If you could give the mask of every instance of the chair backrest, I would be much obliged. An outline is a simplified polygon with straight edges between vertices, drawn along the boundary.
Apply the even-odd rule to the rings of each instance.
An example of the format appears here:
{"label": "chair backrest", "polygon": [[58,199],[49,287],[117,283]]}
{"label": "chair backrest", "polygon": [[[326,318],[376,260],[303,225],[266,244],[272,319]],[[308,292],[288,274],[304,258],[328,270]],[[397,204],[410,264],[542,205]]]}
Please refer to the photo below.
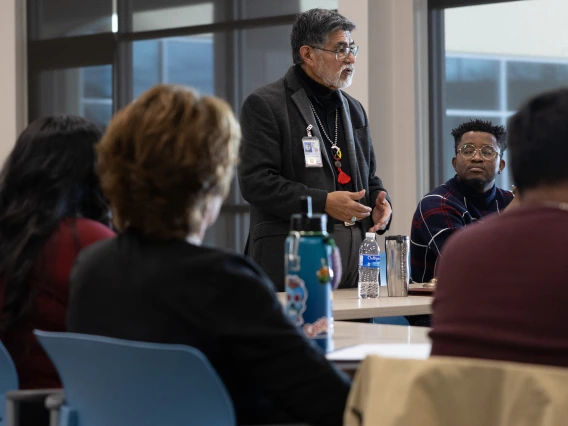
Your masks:
{"label": "chair backrest", "polygon": [[36,331],[35,334],[55,365],[62,380],[65,393],[65,403],[61,411],[61,425],[92,426],[118,426],[128,425],[145,426],[166,425],[170,426],[183,425],[232,425],[236,423],[232,402],[221,380],[204,355],[196,349],[185,345],[148,343],[73,333]]}
{"label": "chair backrest", "polygon": [[415,425],[426,426],[553,426],[567,424],[568,414],[568,369],[507,362],[447,357],[432,357],[426,360],[392,359],[370,356],[364,360],[357,373],[347,402],[344,419],[344,426],[367,426],[379,424],[383,426]]}
{"label": "chair backrest", "polygon": [[3,344],[0,341],[0,425],[5,425],[6,404],[5,397],[6,392],[16,390],[19,388],[19,382],[17,372],[13,361],[9,353]]}

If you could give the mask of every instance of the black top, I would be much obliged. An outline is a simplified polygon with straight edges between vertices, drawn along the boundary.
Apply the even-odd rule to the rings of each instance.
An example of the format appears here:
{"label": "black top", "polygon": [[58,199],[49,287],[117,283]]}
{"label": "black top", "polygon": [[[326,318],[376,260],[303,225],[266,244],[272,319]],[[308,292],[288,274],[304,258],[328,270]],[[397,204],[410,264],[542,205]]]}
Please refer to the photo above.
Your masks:
{"label": "black top", "polygon": [[314,425],[340,425],[350,385],[349,380],[326,360],[297,330],[286,317],[269,280],[257,266],[244,257],[223,251],[192,245],[182,240],[152,241],[132,232],[93,245],[81,252],[72,272],[68,320],[69,331],[149,342],[187,344],[202,351],[218,372],[233,400],[239,424],[251,424],[285,422],[307,422]]}

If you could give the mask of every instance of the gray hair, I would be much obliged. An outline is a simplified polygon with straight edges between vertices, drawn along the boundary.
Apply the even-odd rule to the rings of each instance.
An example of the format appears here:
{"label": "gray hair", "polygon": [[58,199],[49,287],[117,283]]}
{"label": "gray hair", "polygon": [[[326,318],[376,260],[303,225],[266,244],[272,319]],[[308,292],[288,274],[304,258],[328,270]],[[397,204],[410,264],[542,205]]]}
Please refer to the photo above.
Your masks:
{"label": "gray hair", "polygon": [[324,9],[315,8],[299,14],[298,14],[294,22],[291,33],[291,44],[293,60],[294,64],[302,64],[303,60],[300,54],[300,48],[305,45],[312,46],[322,46],[326,43],[329,36],[338,30],[351,31],[355,29],[356,25],[351,21],[335,11]]}

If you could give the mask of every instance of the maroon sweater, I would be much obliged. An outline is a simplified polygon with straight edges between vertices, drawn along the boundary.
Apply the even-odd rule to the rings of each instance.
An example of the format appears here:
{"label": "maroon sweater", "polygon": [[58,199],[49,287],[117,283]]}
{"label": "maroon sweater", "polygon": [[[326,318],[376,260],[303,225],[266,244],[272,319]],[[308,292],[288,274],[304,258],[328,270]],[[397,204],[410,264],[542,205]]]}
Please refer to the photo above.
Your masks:
{"label": "maroon sweater", "polygon": [[[20,382],[20,388],[25,389],[61,387],[60,380],[54,367],[33,334],[33,329],[38,329],[50,331],[65,331],[69,289],[69,275],[73,264],[79,250],[99,240],[109,238],[115,235],[113,231],[98,222],[86,219],[67,219],[62,221],[58,228],[46,243],[40,255],[45,261],[43,268],[38,262],[32,281],[32,287],[36,294],[31,312],[23,322],[8,331],[2,340],[15,362]],[[3,286],[0,286],[0,310],[3,305]]]}
{"label": "maroon sweater", "polygon": [[568,328],[564,322],[568,301],[568,212],[555,207],[533,206],[521,206],[457,233],[449,239],[443,250],[438,266],[438,283],[433,306],[432,355],[458,356],[560,366],[568,366]]}

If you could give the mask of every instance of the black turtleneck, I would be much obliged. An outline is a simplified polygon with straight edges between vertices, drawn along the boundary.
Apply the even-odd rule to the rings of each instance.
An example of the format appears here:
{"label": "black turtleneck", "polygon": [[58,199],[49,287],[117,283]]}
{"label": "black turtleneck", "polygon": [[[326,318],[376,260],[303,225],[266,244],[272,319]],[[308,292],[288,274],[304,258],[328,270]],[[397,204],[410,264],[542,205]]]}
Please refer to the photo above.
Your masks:
{"label": "black turtleneck", "polygon": [[496,186],[494,182],[492,188],[484,192],[480,192],[475,189],[462,180],[456,175],[455,177],[455,181],[461,192],[475,207],[481,211],[487,210],[494,199],[496,194]]}
{"label": "black turtleneck", "polygon": [[[333,167],[336,190],[355,191],[353,183],[353,176],[351,173],[342,117],[342,103],[336,90],[333,90],[313,80],[304,70],[299,64],[294,66],[295,71],[323,126],[325,131],[331,140],[333,141],[335,137],[335,127],[336,109],[339,113],[337,124],[337,144],[342,153],[341,166],[342,170],[352,178],[350,182],[344,185],[337,183],[337,168]],[[330,141],[324,135],[319,123],[308,123],[318,127],[323,138],[322,145],[327,151],[333,164],[333,154]]]}

